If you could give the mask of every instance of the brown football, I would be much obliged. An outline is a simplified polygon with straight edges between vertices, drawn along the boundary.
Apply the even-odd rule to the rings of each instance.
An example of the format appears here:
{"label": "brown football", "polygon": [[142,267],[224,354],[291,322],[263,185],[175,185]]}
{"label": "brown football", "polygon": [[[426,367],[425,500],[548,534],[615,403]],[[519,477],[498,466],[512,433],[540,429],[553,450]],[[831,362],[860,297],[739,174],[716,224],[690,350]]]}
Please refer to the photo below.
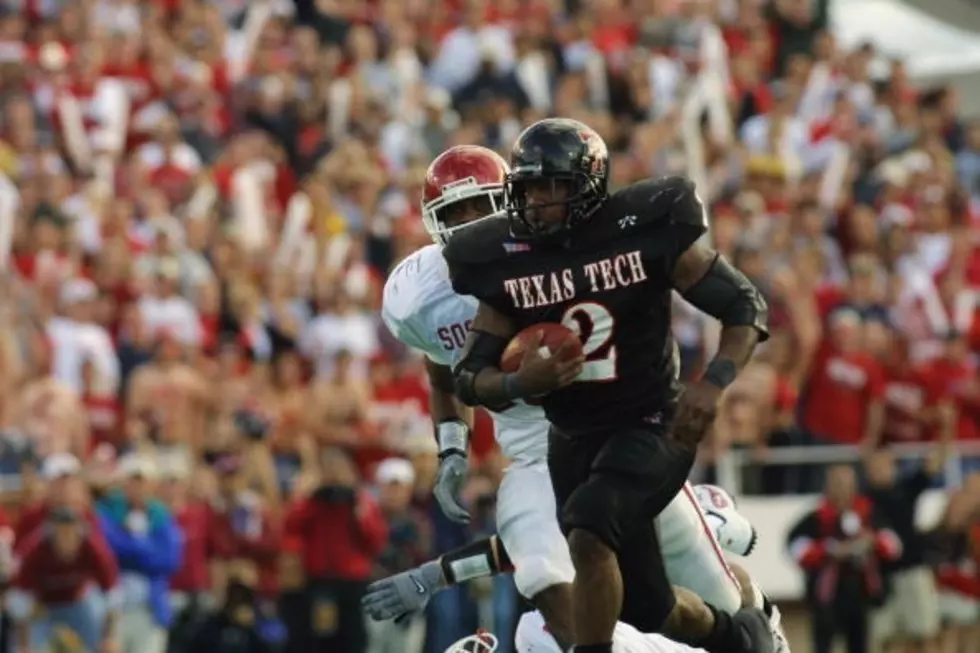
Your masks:
{"label": "brown football", "polygon": [[536,333],[542,332],[541,346],[547,348],[551,353],[555,353],[567,340],[575,345],[570,352],[571,358],[582,353],[581,339],[572,330],[558,323],[540,323],[528,327],[516,334],[508,344],[501,358],[500,367],[501,371],[508,373],[516,371],[519,367],[528,343],[532,341]]}

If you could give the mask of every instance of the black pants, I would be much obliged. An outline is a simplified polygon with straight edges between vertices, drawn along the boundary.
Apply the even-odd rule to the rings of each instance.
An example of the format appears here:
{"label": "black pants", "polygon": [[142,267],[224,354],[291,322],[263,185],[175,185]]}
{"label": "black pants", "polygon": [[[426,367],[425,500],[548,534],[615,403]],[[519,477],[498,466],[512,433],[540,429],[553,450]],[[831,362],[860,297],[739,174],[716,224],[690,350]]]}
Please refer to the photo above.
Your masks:
{"label": "black pants", "polygon": [[871,608],[866,605],[855,605],[850,602],[842,602],[824,606],[812,606],[811,611],[811,622],[813,646],[813,653],[830,653],[835,639],[838,635],[843,637],[848,653],[866,653],[869,647],[868,616]]}
{"label": "black pants", "polygon": [[330,579],[321,579],[308,582],[305,594],[306,614],[304,633],[300,633],[298,639],[294,639],[291,632],[289,649],[296,650],[298,646],[312,653],[364,653],[367,648],[367,636],[360,603],[366,588],[366,582]]}
{"label": "black pants", "polygon": [[590,532],[616,551],[624,585],[624,600],[621,619],[644,632],[657,632],[673,608],[675,599],[663,565],[654,520],[683,487],[694,461],[695,451],[665,438],[662,425],[644,425],[603,433],[568,436],[552,429],[549,439],[549,468],[563,529],[567,534],[576,528]]}

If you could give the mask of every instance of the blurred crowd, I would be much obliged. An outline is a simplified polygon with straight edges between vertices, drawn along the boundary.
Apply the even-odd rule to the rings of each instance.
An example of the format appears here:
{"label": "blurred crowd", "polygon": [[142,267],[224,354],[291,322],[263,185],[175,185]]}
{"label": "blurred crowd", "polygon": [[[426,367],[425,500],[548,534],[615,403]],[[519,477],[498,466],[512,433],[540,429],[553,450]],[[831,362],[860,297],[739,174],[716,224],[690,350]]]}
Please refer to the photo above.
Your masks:
{"label": "blurred crowd", "polygon": [[[550,114],[581,119],[602,134],[613,151],[613,186],[664,173],[690,175],[710,208],[714,244],[764,289],[771,301],[773,338],[728,393],[702,461],[707,469],[730,448],[746,449],[762,463],[773,446],[859,444],[868,452],[889,442],[977,441],[980,254],[973,222],[980,216],[980,127],[962,121],[954,92],[913,87],[901,61],[890,61],[869,45],[845,51],[829,31],[827,0],[115,0],[2,0],[0,10],[0,479],[5,523],[0,561],[9,588],[0,644],[20,651],[319,650],[337,653],[441,651],[481,623],[505,634],[514,624],[518,601],[508,578],[443,592],[422,617],[394,625],[364,624],[357,603],[367,581],[409,567],[493,529],[493,494],[502,466],[487,417],[478,417],[468,499],[477,518],[466,529],[445,520],[429,496],[436,463],[423,364],[382,329],[378,315],[380,291],[391,265],[428,240],[419,215],[420,185],[427,162],[448,145],[478,142],[505,153],[523,125]],[[675,326],[686,374],[694,374],[712,349],[716,328],[678,301]],[[812,467],[761,468],[745,485],[768,494],[819,489]]]}
{"label": "blurred crowd", "polygon": [[917,516],[921,496],[941,472],[947,451],[937,447],[922,463],[901,472],[892,451],[884,447],[870,454],[864,462],[865,487],[860,487],[857,469],[842,463],[827,469],[824,495],[813,510],[802,516],[786,537],[787,551],[805,573],[805,602],[810,612],[811,652],[828,653],[839,643],[850,653],[878,652],[887,653],[975,653],[980,650],[980,577],[977,573],[980,556],[980,473],[970,473],[961,486],[948,492],[938,519],[926,527]]}

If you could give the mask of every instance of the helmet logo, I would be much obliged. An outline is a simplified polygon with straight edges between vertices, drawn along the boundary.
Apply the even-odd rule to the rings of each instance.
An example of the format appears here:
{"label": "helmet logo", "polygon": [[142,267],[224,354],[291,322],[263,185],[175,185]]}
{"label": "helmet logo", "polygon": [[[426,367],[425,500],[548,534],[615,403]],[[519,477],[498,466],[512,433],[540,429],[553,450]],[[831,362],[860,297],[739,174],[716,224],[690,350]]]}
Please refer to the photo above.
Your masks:
{"label": "helmet logo", "polygon": [[592,130],[583,130],[578,132],[578,136],[586,146],[586,152],[583,156],[583,165],[588,167],[591,174],[598,175],[604,175],[607,162],[607,152],[601,141]]}
{"label": "helmet logo", "polygon": [[444,193],[460,190],[459,189],[478,185],[476,178],[471,176],[448,183],[441,187]]}

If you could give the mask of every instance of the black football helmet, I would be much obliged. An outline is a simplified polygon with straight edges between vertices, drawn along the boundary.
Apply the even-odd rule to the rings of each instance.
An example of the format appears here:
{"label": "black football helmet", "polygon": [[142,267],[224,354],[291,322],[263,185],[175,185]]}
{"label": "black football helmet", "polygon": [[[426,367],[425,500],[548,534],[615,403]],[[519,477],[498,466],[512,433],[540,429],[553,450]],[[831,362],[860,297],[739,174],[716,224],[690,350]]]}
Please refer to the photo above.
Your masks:
{"label": "black football helmet", "polygon": [[[578,121],[561,118],[549,118],[532,124],[520,134],[510,154],[511,172],[506,178],[504,199],[514,235],[523,235],[533,238],[550,238],[558,236],[587,221],[602,205],[608,196],[609,156],[605,142],[593,129]],[[550,185],[550,201],[539,196],[529,205],[528,189]],[[564,218],[543,220],[543,211],[555,206],[565,206]]]}

